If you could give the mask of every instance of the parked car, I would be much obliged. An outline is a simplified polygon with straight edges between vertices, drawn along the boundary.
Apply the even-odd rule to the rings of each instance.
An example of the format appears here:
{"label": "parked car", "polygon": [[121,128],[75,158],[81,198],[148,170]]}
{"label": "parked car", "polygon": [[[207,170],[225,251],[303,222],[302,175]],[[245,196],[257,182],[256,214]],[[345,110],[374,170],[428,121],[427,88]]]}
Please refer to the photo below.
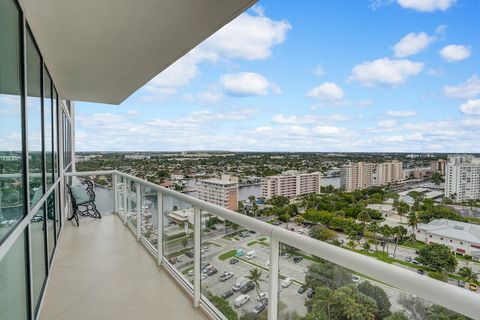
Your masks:
{"label": "parked car", "polygon": [[303,260],[303,257],[301,256],[295,256],[293,259],[294,263],[297,263]]}
{"label": "parked car", "polygon": [[469,289],[472,291],[476,291],[474,292],[478,291],[478,287],[477,285],[473,283],[469,283]]}
{"label": "parked car", "polygon": [[290,278],[285,278],[285,279],[281,281],[281,287],[284,288],[288,288],[291,284],[294,281]]}
{"label": "parked car", "polygon": [[255,285],[252,281],[248,282],[243,288],[242,287],[240,291],[245,294],[246,293],[247,293],[255,289]]}
{"label": "parked car", "polygon": [[224,272],[220,277],[220,281],[224,282],[225,281],[231,278],[232,276],[233,278],[233,273],[229,272]]}
{"label": "parked car", "polygon": [[254,308],[253,313],[258,314],[259,314],[265,310],[267,306],[267,303],[262,303],[260,302],[256,304]]}
{"label": "parked car", "polygon": [[208,268],[207,273],[208,276],[211,276],[217,273],[218,271],[215,267],[211,266],[212,267]]}
{"label": "parked car", "polygon": [[392,259],[394,258],[394,255],[393,254],[389,254],[388,257]]}
{"label": "parked car", "polygon": [[202,273],[201,278],[203,280],[205,280],[207,278],[207,274],[206,273]]}
{"label": "parked car", "polygon": [[246,261],[247,260],[250,260],[256,257],[256,253],[253,249],[252,251],[247,252],[245,256]]}
{"label": "parked car", "polygon": [[404,261],[409,262],[413,261],[412,260],[412,257],[408,256],[404,259]]}
{"label": "parked car", "polygon": [[284,253],[282,256],[282,258],[288,259],[290,256],[290,254],[288,253]]}
{"label": "parked car", "polygon": [[457,285],[460,287],[464,288],[465,286],[465,282],[461,280],[458,280]]}
{"label": "parked car", "polygon": [[268,293],[266,292],[260,292],[259,296],[257,298],[258,301],[262,301],[263,300],[268,299]]}
{"label": "parked car", "polygon": [[269,261],[268,259],[265,263],[265,265],[268,269],[269,265]]}
{"label": "parked car", "polygon": [[419,262],[415,259],[413,259],[410,261],[414,264],[419,264]]}
{"label": "parked car", "polygon": [[231,265],[235,264],[240,260],[236,258],[231,258],[229,261],[229,262]]}
{"label": "parked car", "polygon": [[240,237],[245,238],[250,237],[250,232],[246,231],[244,231],[240,233]]}
{"label": "parked car", "polygon": [[234,295],[234,291],[232,290],[228,290],[221,295],[223,299],[224,298],[225,299],[233,295]]}
{"label": "parked car", "polygon": [[417,269],[417,273],[423,275],[425,273],[424,270],[420,269]]}
{"label": "parked car", "polygon": [[194,270],[190,270],[189,272],[188,270],[187,276],[192,277],[194,274]]}
{"label": "parked car", "polygon": [[300,286],[297,292],[300,294],[302,294],[308,289],[304,286]]}
{"label": "parked car", "polygon": [[249,301],[250,299],[249,295],[243,294],[234,299],[234,306],[238,308],[240,307]]}
{"label": "parked car", "polygon": [[304,232],[304,230],[303,229],[299,229],[296,231],[300,234],[303,234]]}
{"label": "parked car", "polygon": [[193,258],[194,256],[194,255],[193,251],[188,251],[190,252],[186,252],[185,255],[189,258]]}
{"label": "parked car", "polygon": [[232,288],[234,291],[238,291],[242,289],[249,281],[248,279],[244,277],[239,277]]}
{"label": "parked car", "polygon": [[360,277],[356,276],[357,275],[352,275],[352,281],[356,283],[358,283],[360,281]]}
{"label": "parked car", "polygon": [[273,225],[277,226],[282,224],[282,222],[277,220],[275,221],[273,221],[272,224]]}
{"label": "parked car", "polygon": [[313,297],[314,293],[314,290],[311,288],[307,288],[306,293],[307,298],[309,298],[309,299]]}

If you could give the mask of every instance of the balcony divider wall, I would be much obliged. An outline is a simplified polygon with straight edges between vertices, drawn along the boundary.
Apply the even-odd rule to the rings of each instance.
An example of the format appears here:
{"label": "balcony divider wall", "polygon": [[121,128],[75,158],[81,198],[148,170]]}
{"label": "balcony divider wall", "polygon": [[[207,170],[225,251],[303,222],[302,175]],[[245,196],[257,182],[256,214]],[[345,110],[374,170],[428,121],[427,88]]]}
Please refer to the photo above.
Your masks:
{"label": "balcony divider wall", "polygon": [[51,77],[48,67],[29,27],[21,6],[16,0],[0,0],[0,200],[0,319],[36,319],[42,304],[44,293],[65,215],[64,208],[69,204],[65,200],[64,184],[65,173],[72,170],[73,136],[73,106],[69,101],[65,101],[55,87],[55,79]]}

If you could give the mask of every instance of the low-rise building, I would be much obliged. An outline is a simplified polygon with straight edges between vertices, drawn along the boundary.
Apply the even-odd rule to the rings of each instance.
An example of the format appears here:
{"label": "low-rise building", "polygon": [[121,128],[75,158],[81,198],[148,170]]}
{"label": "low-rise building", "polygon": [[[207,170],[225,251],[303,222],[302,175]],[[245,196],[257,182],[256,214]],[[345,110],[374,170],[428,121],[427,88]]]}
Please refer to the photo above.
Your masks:
{"label": "low-rise building", "polygon": [[480,226],[473,224],[445,219],[436,219],[427,224],[419,224],[416,235],[416,239],[425,243],[436,243],[448,246],[453,252],[464,255],[470,255],[475,260],[480,261]]}
{"label": "low-rise building", "polygon": [[197,186],[198,188],[198,198],[207,202],[215,204],[228,209],[236,211],[238,208],[238,178],[227,175],[222,175],[220,179],[216,178],[198,180]]}
{"label": "low-rise building", "polygon": [[320,183],[321,175],[319,172],[309,173],[304,173],[294,170],[288,170],[279,175],[265,177],[262,181],[262,196],[268,199],[274,196],[284,196],[291,199],[301,195],[316,193],[320,193]]}

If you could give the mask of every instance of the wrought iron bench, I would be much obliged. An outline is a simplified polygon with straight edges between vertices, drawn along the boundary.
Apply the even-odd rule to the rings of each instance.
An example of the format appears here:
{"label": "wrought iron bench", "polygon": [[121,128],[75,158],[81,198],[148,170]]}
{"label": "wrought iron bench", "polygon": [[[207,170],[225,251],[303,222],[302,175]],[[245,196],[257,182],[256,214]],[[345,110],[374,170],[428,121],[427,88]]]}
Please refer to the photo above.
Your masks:
{"label": "wrought iron bench", "polygon": [[94,186],[91,180],[86,179],[81,182],[81,186],[85,186],[85,190],[88,195],[88,200],[78,203],[74,196],[70,185],[67,184],[68,190],[69,195],[71,200],[72,208],[71,216],[67,217],[69,221],[75,219],[77,225],[79,225],[79,216],[85,216],[95,218],[101,218],[101,214],[97,209],[95,203],[95,194],[94,189],[93,191]]}

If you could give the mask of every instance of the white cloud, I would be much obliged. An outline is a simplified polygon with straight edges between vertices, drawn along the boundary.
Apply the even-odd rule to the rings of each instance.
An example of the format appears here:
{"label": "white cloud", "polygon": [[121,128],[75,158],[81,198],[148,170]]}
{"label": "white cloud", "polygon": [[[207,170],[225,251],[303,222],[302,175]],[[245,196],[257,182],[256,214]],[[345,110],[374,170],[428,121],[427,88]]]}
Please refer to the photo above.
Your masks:
{"label": "white cloud", "polygon": [[470,99],[475,97],[480,94],[480,80],[475,73],[471,78],[457,86],[447,85],[443,88],[443,93],[446,97],[464,99]]}
{"label": "white cloud", "polygon": [[352,69],[352,73],[348,81],[354,81],[366,86],[386,85],[389,86],[397,86],[404,83],[408,78],[421,72],[424,68],[424,64],[420,62],[414,62],[406,59],[396,60],[392,60],[388,58],[385,58],[372,61],[366,61],[356,66]]}
{"label": "white cloud", "polygon": [[393,48],[395,57],[399,58],[403,58],[408,56],[413,55],[425,49],[436,39],[434,36],[430,36],[424,32],[418,33],[409,33],[398,42]]}
{"label": "white cloud", "polygon": [[417,11],[426,12],[430,12],[438,10],[445,11],[449,8],[456,3],[456,0],[397,0],[399,5],[405,8],[412,9]]}
{"label": "white cloud", "polygon": [[248,72],[241,72],[239,73],[222,75],[220,78],[220,83],[226,94],[233,96],[253,96],[266,95],[271,91],[277,94],[279,90],[278,86],[272,84],[265,78],[261,75],[256,73]]}
{"label": "white cloud", "polygon": [[313,72],[316,76],[320,77],[326,74],[326,72],[323,66],[321,65],[317,65],[314,70]]}
{"label": "white cloud", "polygon": [[311,124],[321,122],[337,122],[350,120],[350,117],[342,114],[319,115],[315,115],[309,114],[298,116],[296,115],[288,116],[281,114],[277,114],[272,117],[271,122],[278,124],[300,124],[304,125],[307,124]]}
{"label": "white cloud", "polygon": [[358,101],[358,106],[361,107],[366,107],[370,106],[374,103],[372,99],[364,99],[366,100],[362,100]]}
{"label": "white cloud", "polygon": [[460,108],[459,108],[462,113],[470,115],[480,115],[480,99],[475,99],[477,100],[470,100],[460,106]]}
{"label": "white cloud", "polygon": [[341,128],[333,126],[315,126],[317,127],[313,128],[313,132],[318,135],[338,135],[346,132],[347,131],[343,128]]}
{"label": "white cloud", "polygon": [[382,120],[377,122],[377,126],[383,129],[390,129],[396,127],[397,124],[395,120],[391,119],[385,119],[387,120]]}
{"label": "white cloud", "polygon": [[291,26],[286,20],[276,21],[265,16],[263,8],[256,6],[252,14],[248,13],[244,13],[219,30],[209,38],[192,50],[150,81],[144,88],[147,93],[151,96],[149,100],[163,100],[175,94],[178,88],[186,85],[199,74],[199,69],[198,65],[203,62],[214,62],[236,58],[246,60],[260,60],[269,58],[271,56],[273,47],[283,43]]}
{"label": "white cloud", "polygon": [[332,82],[326,82],[322,84],[313,88],[308,92],[307,96],[321,101],[338,101],[343,99],[344,95],[343,89],[334,83]]}
{"label": "white cloud", "polygon": [[417,115],[417,112],[409,110],[390,110],[386,112],[387,115],[395,117],[411,117]]}
{"label": "white cloud", "polygon": [[446,46],[440,50],[440,54],[444,60],[448,61],[449,62],[454,62],[463,60],[468,58],[471,54],[470,49],[467,47],[463,45],[450,45]]}

